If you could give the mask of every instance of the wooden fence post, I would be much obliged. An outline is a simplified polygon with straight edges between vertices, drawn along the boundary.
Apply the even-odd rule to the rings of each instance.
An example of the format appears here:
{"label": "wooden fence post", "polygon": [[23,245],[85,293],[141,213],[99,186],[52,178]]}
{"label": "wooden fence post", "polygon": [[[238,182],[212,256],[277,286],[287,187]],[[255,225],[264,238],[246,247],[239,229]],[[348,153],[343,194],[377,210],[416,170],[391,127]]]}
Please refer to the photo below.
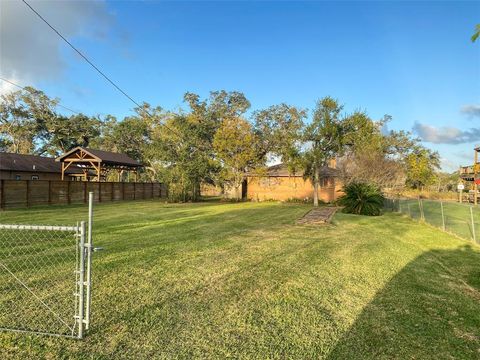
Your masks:
{"label": "wooden fence post", "polygon": [[52,187],[52,180],[48,180],[48,205],[51,205],[52,201],[51,197]]}
{"label": "wooden fence post", "polygon": [[114,200],[114,184],[115,183],[111,182],[111,202],[115,201]]}
{"label": "wooden fence post", "polygon": [[26,182],[26,206],[29,207],[30,205],[30,185],[29,180],[24,181]]}
{"label": "wooden fence post", "polygon": [[87,201],[87,181],[84,181],[83,192],[84,202],[86,205]]}
{"label": "wooden fence post", "polygon": [[133,182],[133,189],[134,187],[133,194],[133,200],[136,200],[136,182]]}
{"label": "wooden fence post", "polygon": [[70,204],[71,204],[71,182],[67,180],[68,181],[67,184],[67,203]]}
{"label": "wooden fence post", "polygon": [[99,195],[98,194],[99,203],[102,202],[101,187],[101,183],[99,180],[98,185],[98,193]]}
{"label": "wooden fence post", "polygon": [[5,209],[5,195],[4,188],[5,188],[4,184],[4,180],[0,180],[0,207],[1,209]]}
{"label": "wooden fence post", "polygon": [[122,184],[122,200],[125,200],[125,182],[120,183]]}

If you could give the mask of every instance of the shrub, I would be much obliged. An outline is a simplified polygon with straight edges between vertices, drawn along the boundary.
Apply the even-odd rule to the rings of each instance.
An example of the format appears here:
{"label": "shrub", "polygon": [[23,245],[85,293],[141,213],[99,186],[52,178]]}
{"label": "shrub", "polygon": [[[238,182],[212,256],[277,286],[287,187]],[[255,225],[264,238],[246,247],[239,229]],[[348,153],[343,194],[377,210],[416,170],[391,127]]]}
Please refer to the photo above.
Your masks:
{"label": "shrub", "polygon": [[384,197],[379,188],[371,184],[365,183],[351,183],[343,187],[344,194],[338,201],[339,205],[344,206],[343,212],[361,215],[376,216],[381,215],[384,202]]}

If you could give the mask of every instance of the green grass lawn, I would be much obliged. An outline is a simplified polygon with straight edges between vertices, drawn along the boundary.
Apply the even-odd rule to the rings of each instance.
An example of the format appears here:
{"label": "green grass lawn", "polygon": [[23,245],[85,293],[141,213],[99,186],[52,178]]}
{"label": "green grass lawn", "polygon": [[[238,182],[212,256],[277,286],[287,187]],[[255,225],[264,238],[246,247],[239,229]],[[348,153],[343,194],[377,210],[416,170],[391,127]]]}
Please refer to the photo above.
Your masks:
{"label": "green grass lawn", "polygon": [[[175,205],[146,201],[98,205],[95,210],[95,242],[107,250],[95,254],[94,271],[93,326],[84,341],[0,332],[0,359],[15,358],[27,359],[42,358],[109,359],[113,358],[154,359],[224,358],[371,359],[385,358],[478,359],[480,355],[480,252],[477,246],[392,212],[380,217],[363,217],[337,213],[331,226],[298,226],[294,221],[310,209],[304,204],[252,203],[229,204],[209,203]],[[85,217],[86,208],[73,206],[25,210],[16,210],[0,213],[0,223],[70,224]]]}
{"label": "green grass lawn", "polygon": [[[443,201],[443,210],[445,222],[445,230],[465,239],[473,239],[475,234],[476,241],[480,244],[480,207],[465,203],[461,203],[450,201]],[[443,228],[441,201],[431,200],[422,200],[424,214],[426,222],[438,228]],[[401,209],[404,214],[408,214],[415,219],[420,220],[421,216],[421,211],[418,199],[401,200]],[[473,218],[474,223],[472,227],[470,208],[472,208]]]}

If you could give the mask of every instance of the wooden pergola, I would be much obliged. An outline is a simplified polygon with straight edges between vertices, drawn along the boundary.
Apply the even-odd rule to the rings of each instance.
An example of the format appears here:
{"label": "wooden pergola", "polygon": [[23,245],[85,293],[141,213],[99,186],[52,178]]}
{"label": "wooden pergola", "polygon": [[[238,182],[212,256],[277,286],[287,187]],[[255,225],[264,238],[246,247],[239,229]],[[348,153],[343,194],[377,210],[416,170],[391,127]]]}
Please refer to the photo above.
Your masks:
{"label": "wooden pergola", "polygon": [[56,161],[61,162],[61,177],[64,181],[66,170],[70,167],[74,167],[82,170],[81,178],[85,181],[105,181],[107,175],[110,171],[114,171],[118,172],[118,178],[119,182],[123,172],[129,173],[133,172],[135,176],[135,181],[137,181],[138,170],[142,165],[137,161],[124,154],[117,153],[81,147],[76,147],[56,159]]}

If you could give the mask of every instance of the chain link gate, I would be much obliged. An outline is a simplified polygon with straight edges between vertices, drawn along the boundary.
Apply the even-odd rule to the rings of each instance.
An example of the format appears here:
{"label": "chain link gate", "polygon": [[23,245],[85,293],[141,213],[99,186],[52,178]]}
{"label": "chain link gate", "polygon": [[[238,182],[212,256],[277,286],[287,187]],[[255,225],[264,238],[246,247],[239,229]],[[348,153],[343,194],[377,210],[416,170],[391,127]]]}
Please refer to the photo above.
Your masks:
{"label": "chain link gate", "polygon": [[51,335],[82,339],[90,323],[91,283],[91,267],[93,247],[91,234],[92,214],[92,202],[89,201],[89,223],[88,237],[85,222],[78,223],[74,226],[56,226],[12,225],[0,224],[0,330]]}

